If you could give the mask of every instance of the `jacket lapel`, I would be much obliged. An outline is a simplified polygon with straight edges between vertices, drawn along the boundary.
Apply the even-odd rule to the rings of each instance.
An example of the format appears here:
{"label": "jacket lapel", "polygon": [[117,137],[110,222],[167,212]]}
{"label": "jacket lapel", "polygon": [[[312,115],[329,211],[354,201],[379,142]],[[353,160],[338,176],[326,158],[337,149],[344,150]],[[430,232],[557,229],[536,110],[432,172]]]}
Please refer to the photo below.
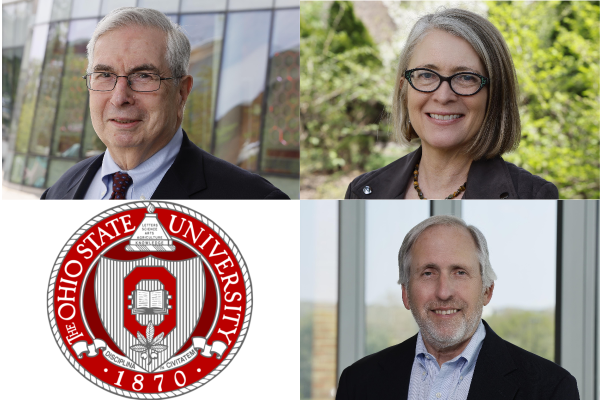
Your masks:
{"label": "jacket lapel", "polygon": [[[413,179],[414,166],[421,158],[423,150],[420,146],[417,150],[382,168],[353,188],[353,193],[360,199],[403,199],[409,181]],[[472,162],[467,179],[467,187],[462,199],[517,199],[518,197],[506,164],[500,156],[489,160],[480,160]],[[371,194],[364,194],[363,190],[365,186],[369,186]]]}
{"label": "jacket lapel", "polygon": [[381,388],[389,388],[380,400],[389,399],[406,399],[408,395],[410,380],[415,354],[417,335],[413,336],[395,347],[394,351],[390,352],[386,358],[382,359],[379,363],[381,370],[381,375],[378,379]]}
{"label": "jacket lapel", "polygon": [[159,184],[152,197],[154,199],[188,199],[193,194],[205,189],[207,187],[204,174],[203,161],[203,155],[198,151],[194,151],[193,146],[188,137],[185,131],[183,131],[183,138],[180,151],[175,160]]}
{"label": "jacket lapel", "polygon": [[90,185],[98,170],[101,168],[104,156],[104,152],[98,156],[80,176],[73,180],[72,184],[65,193],[62,199],[83,199]]}
{"label": "jacket lapel", "polygon": [[464,199],[519,199],[514,187],[507,165],[501,157],[496,157],[489,160],[482,160],[474,161],[471,166],[468,174],[467,183],[467,188],[463,196]]}
{"label": "jacket lapel", "polygon": [[[421,146],[418,149],[399,159],[375,172],[379,172],[353,189],[353,193],[360,199],[404,199],[405,195],[406,187],[409,181],[413,179],[413,173],[415,165],[421,157]],[[368,185],[373,193],[368,195],[363,192],[364,187]]]}
{"label": "jacket lapel", "polygon": [[476,362],[473,378],[471,383],[467,400],[477,400],[481,399],[494,400],[513,400],[519,387],[513,381],[507,378],[507,375],[516,370],[517,368],[509,353],[505,343],[489,326],[485,321],[483,321],[486,331],[486,336]]}

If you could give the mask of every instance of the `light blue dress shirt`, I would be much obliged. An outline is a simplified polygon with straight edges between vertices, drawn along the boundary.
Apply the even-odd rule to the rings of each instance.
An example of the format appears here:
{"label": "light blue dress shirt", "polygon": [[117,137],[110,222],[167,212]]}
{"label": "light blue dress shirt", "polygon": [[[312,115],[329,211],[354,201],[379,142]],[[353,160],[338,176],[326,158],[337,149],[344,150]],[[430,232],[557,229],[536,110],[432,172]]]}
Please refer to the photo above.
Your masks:
{"label": "light blue dress shirt", "polygon": [[486,334],[485,328],[481,320],[479,325],[467,346],[461,354],[451,360],[446,362],[440,367],[434,356],[428,353],[424,344],[421,333],[418,333],[415,358],[413,364],[410,381],[408,399],[413,400],[466,400],[467,398],[477,359]]}
{"label": "light blue dress shirt", "polygon": [[109,199],[112,193],[113,174],[120,171],[128,173],[133,180],[133,184],[129,187],[125,198],[129,200],[146,199],[150,199],[164,176],[173,163],[180,150],[183,137],[183,132],[181,126],[179,128],[169,143],[148,159],[136,167],[128,171],[122,171],[112,158],[108,149],[104,154],[102,165],[94,177],[83,199],[97,199],[104,200]]}

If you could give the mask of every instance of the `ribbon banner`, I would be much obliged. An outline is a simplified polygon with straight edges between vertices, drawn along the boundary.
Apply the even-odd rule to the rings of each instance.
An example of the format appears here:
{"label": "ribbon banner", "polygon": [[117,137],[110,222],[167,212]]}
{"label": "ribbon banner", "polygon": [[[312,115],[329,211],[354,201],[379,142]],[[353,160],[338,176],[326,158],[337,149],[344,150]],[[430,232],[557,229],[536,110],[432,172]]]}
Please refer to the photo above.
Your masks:
{"label": "ribbon banner", "polygon": [[[193,345],[183,353],[175,356],[170,359],[157,369],[157,372],[166,371],[177,368],[188,363],[196,358],[197,354],[201,354],[203,357],[210,358],[213,354],[217,354],[217,359],[220,359],[227,348],[226,344],[220,341],[214,341],[212,345],[208,345],[206,338],[200,337],[192,337]],[[201,353],[197,350],[202,350],[202,353]]]}
{"label": "ribbon banner", "polygon": [[106,344],[103,340],[95,339],[92,343],[88,345],[86,341],[79,341],[75,343],[72,347],[76,353],[78,358],[80,359],[83,357],[83,353],[86,353],[88,357],[94,357],[99,354],[97,350],[104,349],[106,348]]}
{"label": "ribbon banner", "polygon": [[220,359],[224,352],[227,348],[227,346],[224,342],[218,341],[214,341],[212,345],[208,345],[206,339],[201,337],[193,337],[193,345],[195,349],[201,349],[204,351],[200,354],[206,358],[210,358],[214,353],[218,354],[217,359]]}
{"label": "ribbon banner", "polygon": [[134,371],[141,372],[147,372],[141,368],[137,365],[130,359],[126,357],[120,355],[116,353],[111,349],[107,345],[107,349],[102,352],[106,360],[119,367]]}

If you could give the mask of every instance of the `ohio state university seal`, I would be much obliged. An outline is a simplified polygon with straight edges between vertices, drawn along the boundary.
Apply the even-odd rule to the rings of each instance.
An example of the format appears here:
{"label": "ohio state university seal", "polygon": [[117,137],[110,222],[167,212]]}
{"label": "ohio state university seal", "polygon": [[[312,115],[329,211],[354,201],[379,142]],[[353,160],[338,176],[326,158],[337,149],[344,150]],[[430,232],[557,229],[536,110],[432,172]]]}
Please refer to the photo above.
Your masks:
{"label": "ohio state university seal", "polygon": [[48,292],[48,316],[53,335],[63,354],[79,373],[95,384],[108,391],[126,397],[155,399],[178,396],[202,386],[221,372],[239,351],[249,327],[252,307],[252,289],[249,273],[241,254],[231,239],[214,223],[203,215],[176,204],[164,202],[134,202],[112,208],[90,220],[69,239],[57,258],[50,277]]}

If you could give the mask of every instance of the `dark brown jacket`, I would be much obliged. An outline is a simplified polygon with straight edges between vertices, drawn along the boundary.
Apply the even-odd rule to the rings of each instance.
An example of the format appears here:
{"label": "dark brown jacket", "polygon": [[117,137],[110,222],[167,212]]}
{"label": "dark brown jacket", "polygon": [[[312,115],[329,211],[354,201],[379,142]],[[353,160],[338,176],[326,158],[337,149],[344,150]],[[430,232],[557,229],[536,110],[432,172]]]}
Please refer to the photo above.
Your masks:
{"label": "dark brown jacket", "polygon": [[[558,191],[555,185],[511,163],[506,162],[499,156],[490,160],[481,160],[472,162],[467,179],[467,187],[462,199],[558,199]],[[382,168],[361,175],[354,179],[348,187],[345,197],[347,199],[404,199],[406,190],[409,180],[412,180],[415,165],[421,158],[421,147],[415,151]]]}

